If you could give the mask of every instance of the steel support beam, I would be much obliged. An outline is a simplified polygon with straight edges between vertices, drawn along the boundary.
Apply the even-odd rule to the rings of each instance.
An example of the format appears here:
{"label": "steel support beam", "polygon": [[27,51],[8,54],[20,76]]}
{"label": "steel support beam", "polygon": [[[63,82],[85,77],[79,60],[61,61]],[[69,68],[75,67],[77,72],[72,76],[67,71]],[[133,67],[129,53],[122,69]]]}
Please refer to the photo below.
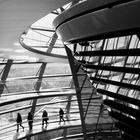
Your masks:
{"label": "steel support beam", "polygon": [[97,127],[99,123],[99,120],[103,112],[103,109],[104,107],[102,103],[100,106],[100,109],[97,121],[95,129],[95,134],[94,139],[96,138],[97,132],[96,134],[97,130]]}
{"label": "steel support beam", "polygon": [[[11,63],[15,65],[16,64],[39,64],[43,62],[13,62]],[[8,63],[6,62],[1,62],[0,65],[6,65]],[[12,60],[11,59],[11,61],[12,61]]]}
{"label": "steel support beam", "polygon": [[75,90],[76,90],[77,97],[79,108],[81,120],[82,127],[84,139],[87,140],[86,131],[86,127],[84,117],[84,113],[82,104],[81,95],[79,84],[76,72],[74,58],[72,55],[72,53],[70,49],[65,45],[65,47],[68,58],[71,70],[72,73],[75,86]]}
{"label": "steel support beam", "polygon": [[108,91],[101,89],[97,89],[97,92],[101,94],[106,95],[113,98],[126,102],[137,106],[140,106],[140,101],[137,99],[126,96],[120,94],[114,93],[110,91]]}
{"label": "steel support beam", "polygon": [[140,56],[140,49],[139,48],[135,49],[136,48],[132,49],[128,49],[127,50],[125,49],[108,50],[104,50],[96,51],[97,50],[93,51],[80,51],[75,54],[75,56],[92,56],[90,57],[94,56],[92,57],[99,56],[110,56],[108,57],[113,56]]}
{"label": "steel support beam", "polygon": [[104,104],[112,108],[113,109],[117,110],[124,113],[134,117],[140,119],[140,115],[139,110],[132,108],[123,104],[121,104],[111,100],[104,100],[103,104]]}
{"label": "steel support beam", "polygon": [[[129,49],[132,38],[132,34],[129,40],[129,41],[126,46],[126,50],[127,50]],[[124,60],[123,64],[124,62],[123,67],[125,67],[128,59],[128,57],[127,55],[124,59]],[[123,73],[121,77],[120,82],[122,83],[123,80],[125,76],[125,73]],[[116,93],[118,93],[121,87],[118,87]],[[126,52],[127,52],[128,51],[126,51]]]}
{"label": "steel support beam", "polygon": [[140,122],[127,116],[117,112],[111,111],[109,114],[109,115],[118,121],[126,125],[128,125],[131,129],[131,126],[134,130],[135,129],[140,132]]}
{"label": "steel support beam", "polygon": [[[104,38],[100,49],[101,50],[103,50],[105,47],[106,38],[105,40]],[[101,63],[102,57],[100,56],[98,60],[98,65],[102,64]],[[97,77],[98,73],[98,70],[96,69],[95,77]],[[97,89],[98,85],[98,83],[96,86]],[[107,43],[108,45],[108,41],[107,39]],[[93,84],[93,83],[92,82],[92,84]]]}
{"label": "steel support beam", "polygon": [[[90,96],[90,98],[88,102],[88,104],[86,108],[86,111],[84,115],[84,119],[85,119],[87,114],[90,103],[92,99],[92,96],[94,92],[94,88],[92,87],[89,88],[93,88],[93,90]],[[87,78],[88,78],[87,74],[85,74],[85,76],[83,80],[83,81],[80,86],[81,88],[80,89],[80,93],[81,93],[84,86],[87,80],[89,82]],[[83,70],[81,68],[81,64],[79,64],[79,66],[76,71],[77,73],[80,68],[83,72]],[[77,75],[78,80],[80,75],[78,74],[77,74]],[[78,61],[77,63],[79,63]],[[76,63],[76,60],[75,61]],[[83,76],[84,76],[84,75],[83,74]]]}
{"label": "steel support beam", "polygon": [[8,60],[5,67],[4,66],[4,70],[2,74],[1,81],[2,84],[0,84],[0,97],[2,94],[5,86],[6,80],[7,78],[11,67],[13,62],[13,60]]}
{"label": "steel support beam", "polygon": [[34,30],[44,31],[51,32],[55,32],[55,30],[51,29],[47,28],[49,29],[45,28],[39,28],[35,26],[28,27],[31,29]]}
{"label": "steel support beam", "polygon": [[[39,73],[39,77],[35,85],[35,91],[39,94],[40,89],[42,81],[42,78],[47,64],[46,63],[42,63]],[[37,99],[34,99],[32,103],[32,106],[31,111],[33,115],[35,113],[36,103],[37,103]]]}
{"label": "steel support beam", "polygon": [[67,128],[64,128],[63,132],[62,136],[63,135],[64,140],[68,138],[66,138],[67,136]]}
{"label": "steel support beam", "polygon": [[49,53],[51,53],[52,50],[58,37],[56,33],[57,32],[55,32],[52,37],[52,39],[49,45],[49,47],[47,51]]}
{"label": "steel support beam", "polygon": [[122,130],[121,138],[124,140],[137,140],[135,138],[129,135],[123,131]]}
{"label": "steel support beam", "polygon": [[46,98],[59,96],[63,97],[61,96],[65,97],[63,96],[70,96],[68,95],[73,96],[77,93],[73,92],[70,92],[72,93],[68,92],[65,93],[63,92],[59,93],[54,94],[54,93],[42,95],[42,93],[40,96],[36,96],[32,95],[34,96],[24,97],[20,98],[7,101],[0,103],[0,106],[4,106],[10,104],[24,101],[36,99]]}
{"label": "steel support beam", "polygon": [[80,0],[72,0],[72,5],[70,6],[72,6],[78,3]]}
{"label": "steel support beam", "polygon": [[137,90],[140,91],[140,86],[138,85],[131,84],[118,82],[117,81],[102,79],[100,78],[90,77],[90,79],[98,83],[101,83],[114,85],[126,88],[131,89]]}
{"label": "steel support beam", "polygon": [[[35,89],[37,93],[39,93],[42,81],[44,72],[45,72],[45,70],[47,63],[42,63],[41,68],[40,66],[39,76],[37,81],[35,85]],[[49,53],[51,53],[52,50],[58,37],[56,33],[57,32],[55,32],[52,37],[52,39],[49,45],[49,47],[47,51]],[[32,103],[32,106],[31,111],[33,115],[35,112],[36,105],[37,103],[37,99],[34,99]]]}
{"label": "steel support beam", "polygon": [[67,97],[68,101],[66,107],[66,117],[69,122],[69,115],[71,103],[71,100],[73,96],[72,95]]}
{"label": "steel support beam", "polygon": [[118,122],[117,121],[116,126],[123,131],[128,135],[137,140],[139,140],[140,136],[140,135],[139,131],[136,130],[129,127],[122,123]]}
{"label": "steel support beam", "polygon": [[139,74],[140,70],[140,68],[125,67],[121,66],[123,67],[114,66],[110,66],[96,65],[87,64],[82,66],[86,67],[84,68],[91,69],[103,70],[110,71],[121,72],[128,73]]}
{"label": "steel support beam", "polygon": [[88,103],[85,114],[84,118],[86,118],[87,112],[88,114],[88,109],[90,105],[91,101],[93,98],[92,99],[93,93],[94,95],[96,91],[97,90],[93,89],[91,95],[90,94],[90,98],[88,102]]}
{"label": "steel support beam", "polygon": [[[69,114],[70,110],[71,102],[73,95],[69,96],[67,96],[68,102],[66,106],[66,111],[67,109],[66,115],[67,113],[66,117],[68,121],[69,119]],[[76,69],[76,73],[77,73],[81,65],[79,64],[77,64]],[[79,74],[78,73],[78,75],[79,75]],[[72,80],[73,82],[73,79]],[[72,87],[71,86],[71,88],[72,88]]]}

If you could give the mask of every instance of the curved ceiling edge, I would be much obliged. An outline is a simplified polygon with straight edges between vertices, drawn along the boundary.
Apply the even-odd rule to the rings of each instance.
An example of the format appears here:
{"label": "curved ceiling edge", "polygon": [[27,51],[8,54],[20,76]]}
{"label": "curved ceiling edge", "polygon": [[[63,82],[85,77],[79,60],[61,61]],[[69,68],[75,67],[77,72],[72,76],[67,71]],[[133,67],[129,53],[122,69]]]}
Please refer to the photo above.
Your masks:
{"label": "curved ceiling edge", "polygon": [[112,37],[125,34],[125,31],[127,31],[127,33],[134,33],[139,27],[140,29],[140,22],[139,17],[137,13],[139,13],[140,5],[140,1],[135,1],[130,3],[108,9],[101,10],[97,12],[92,12],[88,14],[78,17],[66,22],[57,28],[57,33],[60,34],[63,42],[75,42],[80,40],[89,39],[102,39],[102,37]]}
{"label": "curved ceiling edge", "polygon": [[77,17],[79,17],[86,14],[100,10],[105,8],[109,8],[123,3],[127,3],[129,1],[133,1],[131,0],[122,1],[118,0],[93,0],[95,1],[91,0],[87,0],[89,1],[85,1],[81,3],[79,3],[73,6],[67,10],[65,11],[61,14],[57,16],[53,22],[54,27],[56,28],[62,24],[73,19]]}

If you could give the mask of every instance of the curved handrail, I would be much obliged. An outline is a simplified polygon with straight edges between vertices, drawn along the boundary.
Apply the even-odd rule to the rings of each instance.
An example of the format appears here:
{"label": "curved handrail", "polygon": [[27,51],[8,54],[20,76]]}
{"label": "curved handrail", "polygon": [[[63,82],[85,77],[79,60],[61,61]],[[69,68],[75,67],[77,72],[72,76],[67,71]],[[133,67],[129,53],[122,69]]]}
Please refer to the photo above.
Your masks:
{"label": "curved handrail", "polygon": [[[4,111],[1,111],[0,114],[1,115],[13,112],[21,110],[30,108],[31,106],[32,105],[28,105],[26,106],[22,107],[24,106],[16,108]],[[45,105],[50,105],[60,103],[65,103],[69,101],[67,100],[62,100],[60,101],[56,101],[49,103],[44,102],[46,103],[40,103],[35,106],[37,107]],[[83,100],[96,99],[101,99],[101,97],[99,96],[95,96],[97,97],[88,98],[90,97],[86,98],[80,98]],[[77,101],[77,99],[71,99],[71,102]],[[43,98],[44,98],[44,97],[43,96]],[[8,105],[9,105],[9,104],[8,103]],[[95,106],[96,106],[96,105],[95,104]]]}
{"label": "curved handrail", "polygon": [[[12,131],[16,132],[15,126],[16,128],[17,124],[18,123],[14,123],[12,124],[1,129],[0,128],[0,133],[1,135],[6,133],[7,134],[9,132],[14,132]],[[41,131],[42,133],[41,125],[42,127],[42,119],[41,117],[38,121],[38,119],[34,119],[33,122],[33,128],[36,126],[40,126]],[[59,123],[59,119],[52,119],[51,121],[48,121],[50,125],[51,124],[58,124]],[[26,120],[21,123],[24,125],[24,128],[28,128],[28,123],[27,125],[28,121]],[[79,118],[80,119],[76,118],[71,118],[73,119],[69,120],[69,122],[72,121],[78,121],[81,119]],[[49,116],[49,119],[50,120],[50,118],[55,116],[56,116],[57,115],[55,115]],[[73,112],[72,114],[79,113],[77,112]],[[69,127],[72,127],[72,125],[69,125]],[[58,129],[59,126],[55,128],[56,129]],[[58,114],[57,114],[58,117],[60,115]]]}
{"label": "curved handrail", "polygon": [[0,103],[0,105],[1,107],[6,105],[18,102],[30,100],[43,98],[50,97],[63,96],[67,96],[76,95],[76,93],[74,92],[58,92],[60,93],[51,94],[53,93],[50,94],[48,93],[44,95],[38,95],[26,97],[18,99],[10,100],[11,101],[6,101],[2,103]]}
{"label": "curved handrail", "polygon": [[[31,137],[32,136],[37,135],[40,133],[45,132],[43,131],[48,132],[50,132],[54,130],[57,130],[67,128],[79,127],[80,126],[81,127],[80,121],[78,125],[77,121],[79,121],[79,119],[72,119],[68,122],[76,121],[76,123],[72,124],[68,124],[65,126],[61,127],[58,125],[57,127],[49,129],[45,129],[45,130],[41,128],[42,124],[41,122],[34,124],[33,125],[33,131],[34,129],[35,126],[40,126],[40,130],[39,131],[34,133],[34,131],[33,133],[29,133]],[[14,126],[8,127],[10,128],[10,130],[2,133],[0,134],[5,135],[6,132],[6,135],[8,131],[9,133],[14,131],[15,133],[16,129],[11,129],[12,128],[16,127],[16,124],[12,125]],[[110,130],[110,128],[112,125],[112,123],[104,123],[100,125],[105,126],[103,125],[107,126],[105,128],[106,132],[108,130]],[[52,120],[54,121],[49,121],[49,125],[53,124],[53,123],[57,124],[60,122],[57,120]],[[20,138],[17,139],[22,139],[28,137],[26,136],[30,136],[25,134],[25,135],[22,134]],[[96,133],[93,131],[92,132],[88,132],[88,134],[92,133]],[[93,124],[88,127],[94,127],[92,126],[96,124],[94,124]],[[27,129],[29,127],[27,126],[23,126]],[[27,123],[27,122],[28,121],[24,122]],[[69,135],[68,137],[70,138]],[[73,135],[75,135],[74,133]]]}
{"label": "curved handrail", "polygon": [[35,53],[49,56],[60,58],[67,59],[67,56],[55,54],[50,53],[41,51],[34,49],[29,46],[28,46],[24,43],[22,39],[20,39],[20,43],[22,46],[23,47],[28,50]]}

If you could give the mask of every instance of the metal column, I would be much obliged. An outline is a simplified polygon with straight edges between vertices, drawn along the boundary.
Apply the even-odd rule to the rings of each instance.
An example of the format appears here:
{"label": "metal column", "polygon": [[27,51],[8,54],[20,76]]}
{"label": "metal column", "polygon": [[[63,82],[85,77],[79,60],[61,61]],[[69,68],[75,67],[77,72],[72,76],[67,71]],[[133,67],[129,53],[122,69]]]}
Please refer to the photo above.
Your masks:
{"label": "metal column", "polygon": [[9,72],[13,62],[13,60],[8,60],[6,66],[5,66],[2,74],[1,81],[2,84],[0,84],[0,97],[3,92],[5,86],[6,80],[8,76]]}
{"label": "metal column", "polygon": [[73,96],[71,95],[67,97],[68,101],[67,105],[66,106],[66,117],[69,122],[69,117],[70,119],[69,115],[71,103],[71,100]]}
{"label": "metal column", "polygon": [[70,6],[72,6],[78,3],[80,0],[73,0],[72,3],[72,5]]}
{"label": "metal column", "polygon": [[52,37],[52,39],[49,45],[49,47],[47,51],[49,53],[51,53],[52,50],[58,37],[56,33],[57,32],[55,32]]}
{"label": "metal column", "polygon": [[[37,92],[38,93],[40,89],[42,81],[42,78],[46,67],[47,63],[42,63],[39,73],[39,77],[36,83],[35,88],[35,89]],[[51,53],[52,50],[58,37],[56,33],[54,33],[52,37],[52,39],[49,45],[49,47],[47,51],[49,53]],[[34,116],[37,101],[37,99],[36,99],[34,100],[33,101],[31,111]]]}
{"label": "metal column", "polygon": [[85,123],[83,110],[81,96],[81,91],[80,93],[81,90],[80,89],[78,80],[75,67],[74,62],[74,58],[73,58],[71,50],[65,45],[65,47],[68,58],[71,70],[72,73],[75,86],[75,90],[76,90],[77,97],[79,108],[81,120],[82,127],[84,138],[86,140],[87,140],[86,131],[86,127]]}
{"label": "metal column", "polygon": [[[40,66],[39,77],[35,85],[35,89],[37,93],[39,93],[42,81],[44,72],[47,64],[46,63],[42,63],[41,68]],[[34,115],[36,106],[37,100],[38,99],[34,99],[32,103],[32,106],[31,111],[34,117]]]}

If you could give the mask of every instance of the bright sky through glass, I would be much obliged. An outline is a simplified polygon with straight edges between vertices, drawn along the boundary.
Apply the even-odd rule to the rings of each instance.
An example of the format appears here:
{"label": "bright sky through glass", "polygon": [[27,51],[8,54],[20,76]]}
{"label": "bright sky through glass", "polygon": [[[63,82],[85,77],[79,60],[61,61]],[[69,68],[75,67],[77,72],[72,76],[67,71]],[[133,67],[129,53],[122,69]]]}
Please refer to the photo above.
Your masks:
{"label": "bright sky through glass", "polygon": [[[46,52],[49,46],[49,44],[51,41],[52,37],[54,33],[54,32],[47,31],[35,30],[29,29],[27,34],[24,40],[24,43],[29,46],[36,46],[35,49]],[[55,14],[50,13],[33,24],[32,24],[31,28],[32,27],[40,29],[53,29],[52,23],[54,19],[55,19],[57,15]],[[65,49],[63,48],[54,48],[52,51],[52,53],[62,55],[66,55]],[[63,47],[63,44],[59,37],[54,45],[57,47]]]}
{"label": "bright sky through glass", "polygon": [[[54,32],[49,31],[45,31],[39,30],[29,29],[24,40],[24,43],[29,46],[34,47],[34,49],[38,49],[37,50],[46,52],[52,39],[52,35],[53,37]],[[51,14],[49,14],[44,17],[43,17],[37,21],[33,24],[31,26],[32,28],[45,29],[53,29],[54,31],[53,24],[52,26],[53,21],[57,16],[57,14],[49,13]],[[55,47],[60,47],[58,48],[53,48],[52,53],[62,55],[66,55],[65,49],[63,47],[62,49],[63,45],[63,44],[60,38],[60,36],[59,36],[55,43]],[[62,7],[65,9],[68,9],[70,7],[71,3],[68,4]],[[61,13],[61,12],[60,8],[56,10],[56,12]]]}

